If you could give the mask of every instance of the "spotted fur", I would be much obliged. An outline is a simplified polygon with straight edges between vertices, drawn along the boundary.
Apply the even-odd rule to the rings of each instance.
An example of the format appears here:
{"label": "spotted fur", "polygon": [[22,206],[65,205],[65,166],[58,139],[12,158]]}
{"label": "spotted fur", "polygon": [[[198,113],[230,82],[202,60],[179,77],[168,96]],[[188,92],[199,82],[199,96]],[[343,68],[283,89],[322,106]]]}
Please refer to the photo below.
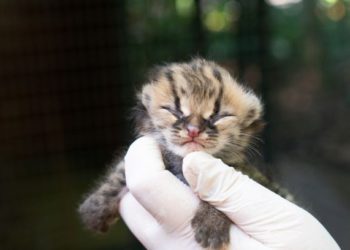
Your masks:
{"label": "spotted fur", "polygon": [[[215,63],[201,59],[196,59],[186,63],[173,63],[154,69],[148,81],[137,95],[138,101],[134,109],[135,127],[137,136],[150,135],[158,141],[162,152],[164,162],[168,170],[186,184],[186,181],[182,173],[182,159],[189,153],[195,151],[204,151],[223,160],[227,164],[236,168],[275,192],[279,193],[279,187],[252,166],[246,163],[246,152],[256,150],[251,142],[263,126],[262,118],[263,109],[260,99],[250,90],[237,82],[226,70]],[[125,184],[123,172],[123,163],[119,163],[100,185],[87,198],[80,207],[79,211],[85,224],[91,229],[104,232],[117,216],[119,196],[118,195]],[[196,240],[203,246],[212,249],[223,249],[229,241],[229,226],[232,222],[222,213],[218,211],[208,204],[203,202],[197,212],[192,222]],[[199,135],[194,138],[189,138],[188,132],[189,128],[195,128]]]}

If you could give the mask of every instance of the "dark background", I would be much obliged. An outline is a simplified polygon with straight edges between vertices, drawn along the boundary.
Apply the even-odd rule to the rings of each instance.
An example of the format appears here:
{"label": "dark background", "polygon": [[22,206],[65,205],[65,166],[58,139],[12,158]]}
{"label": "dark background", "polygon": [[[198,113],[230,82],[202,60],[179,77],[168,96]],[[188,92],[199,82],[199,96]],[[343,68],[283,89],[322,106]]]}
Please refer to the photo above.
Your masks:
{"label": "dark background", "polygon": [[267,125],[261,159],[267,163],[270,172],[296,195],[301,204],[321,221],[343,249],[350,249],[350,185],[350,0],[344,0],[244,0],[170,0],[146,0],[0,0],[0,249],[143,249],[120,221],[107,236],[95,236],[83,229],[76,212],[81,196],[91,188],[115,153],[128,146],[133,139],[131,123],[127,118],[134,101],[134,91],[143,82],[145,73],[152,65],[167,62],[187,60],[198,55],[214,60],[225,66],[241,81],[255,89],[265,102]]}

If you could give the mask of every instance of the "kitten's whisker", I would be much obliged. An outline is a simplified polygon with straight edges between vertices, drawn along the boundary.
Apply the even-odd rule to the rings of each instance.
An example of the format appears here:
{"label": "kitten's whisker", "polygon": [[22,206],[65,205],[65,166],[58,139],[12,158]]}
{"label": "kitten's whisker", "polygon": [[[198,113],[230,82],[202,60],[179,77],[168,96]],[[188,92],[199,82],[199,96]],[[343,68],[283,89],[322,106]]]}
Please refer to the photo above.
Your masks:
{"label": "kitten's whisker", "polygon": [[261,138],[251,134],[243,133],[242,132],[239,134],[249,137],[249,139],[251,139],[259,141],[263,143],[264,142],[262,138],[261,140]]}
{"label": "kitten's whisker", "polygon": [[252,153],[251,157],[252,156],[256,155],[254,154],[261,156],[259,157],[263,156],[261,154],[256,148],[252,147],[248,147],[245,149],[249,151],[246,151]]}

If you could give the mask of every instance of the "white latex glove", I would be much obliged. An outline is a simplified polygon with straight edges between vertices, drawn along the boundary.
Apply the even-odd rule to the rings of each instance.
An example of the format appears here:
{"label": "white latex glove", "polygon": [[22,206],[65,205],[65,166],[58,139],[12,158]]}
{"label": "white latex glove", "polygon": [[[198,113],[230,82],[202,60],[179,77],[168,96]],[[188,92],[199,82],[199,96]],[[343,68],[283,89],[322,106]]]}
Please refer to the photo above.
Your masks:
{"label": "white latex glove", "polygon": [[186,186],[173,175],[165,169],[157,143],[151,137],[142,137],[131,145],[125,158],[126,180],[129,191],[122,199],[120,205],[120,214],[130,229],[147,249],[178,249],[185,250],[202,249],[195,241],[190,222],[194,215],[201,199],[208,202],[227,215],[233,222],[230,231],[230,249],[246,250],[277,249],[292,249],[301,250],[305,249],[326,250],[340,249],[337,244],[323,226],[311,215],[306,211],[275,194],[241,173],[226,165],[220,160],[202,152],[194,152],[185,157],[183,164],[184,175],[191,187]]}

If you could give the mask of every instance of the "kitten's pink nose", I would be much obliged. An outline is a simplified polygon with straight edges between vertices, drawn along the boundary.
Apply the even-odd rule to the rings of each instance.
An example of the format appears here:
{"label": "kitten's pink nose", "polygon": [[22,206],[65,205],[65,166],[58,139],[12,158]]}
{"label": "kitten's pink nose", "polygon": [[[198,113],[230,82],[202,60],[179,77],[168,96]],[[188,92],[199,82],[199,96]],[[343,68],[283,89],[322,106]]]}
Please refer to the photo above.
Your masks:
{"label": "kitten's pink nose", "polygon": [[200,132],[199,128],[195,126],[191,125],[187,125],[187,128],[188,136],[192,138],[198,137]]}

